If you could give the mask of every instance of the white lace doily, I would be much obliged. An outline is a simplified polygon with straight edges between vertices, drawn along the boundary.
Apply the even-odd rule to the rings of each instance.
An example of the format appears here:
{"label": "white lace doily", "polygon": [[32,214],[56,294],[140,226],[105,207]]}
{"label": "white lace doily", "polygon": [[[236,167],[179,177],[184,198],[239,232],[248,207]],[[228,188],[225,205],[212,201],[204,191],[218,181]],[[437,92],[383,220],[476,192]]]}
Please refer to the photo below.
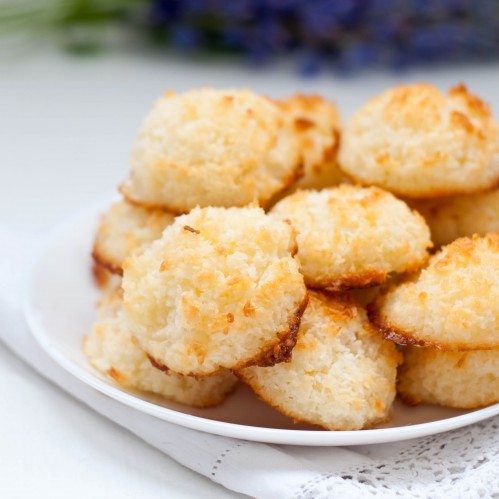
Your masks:
{"label": "white lace doily", "polygon": [[341,473],[330,474],[324,473],[303,484],[296,495],[296,498],[345,497],[369,497],[390,498],[394,497],[415,498],[499,498],[499,417],[465,428],[420,439],[406,444],[406,448],[394,455],[382,460],[377,459],[369,464],[346,469]]}

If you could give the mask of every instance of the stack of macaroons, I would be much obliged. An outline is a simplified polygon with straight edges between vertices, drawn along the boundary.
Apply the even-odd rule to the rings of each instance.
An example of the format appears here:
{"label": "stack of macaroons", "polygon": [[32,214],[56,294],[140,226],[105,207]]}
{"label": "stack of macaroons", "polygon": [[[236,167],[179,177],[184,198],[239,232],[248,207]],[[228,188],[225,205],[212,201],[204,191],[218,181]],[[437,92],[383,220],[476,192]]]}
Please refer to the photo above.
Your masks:
{"label": "stack of macaroons", "polygon": [[341,167],[348,176],[365,185],[377,185],[403,197],[410,206],[422,214],[430,227],[432,240],[436,248],[442,247],[430,260],[426,268],[387,289],[369,305],[369,318],[391,340],[404,346],[405,361],[399,372],[398,390],[403,400],[409,403],[431,403],[460,408],[473,408],[499,402],[499,182],[499,124],[487,105],[461,85],[451,88],[447,96],[429,84],[400,85],[374,98],[354,114],[343,130],[339,161]]}
{"label": "stack of macaroons", "polygon": [[[395,343],[420,345],[407,347],[397,386],[404,400],[467,407],[497,402],[499,334],[498,301],[499,263],[498,234],[461,239],[430,257],[430,249],[465,235],[497,231],[499,164],[499,127],[486,106],[460,86],[445,96],[429,85],[419,84],[392,89],[361,108],[343,128],[335,105],[319,96],[298,95],[275,101],[249,91],[204,89],[162,95],[146,119],[133,148],[130,177],[120,186],[123,196],[102,218],[93,248],[94,273],[104,295],[98,306],[98,319],[85,341],[85,351],[92,365],[126,388],[152,392],[171,400],[200,407],[221,403],[240,378],[263,400],[289,417],[330,430],[355,430],[390,420],[402,356]],[[451,394],[452,378],[468,380],[472,395],[457,386]],[[449,379],[439,376],[438,365],[448,365]],[[351,185],[346,177],[363,185]]]}
{"label": "stack of macaroons", "polygon": [[430,259],[428,267],[401,284],[388,290],[369,305],[369,315],[373,323],[390,339],[402,345],[407,345],[405,361],[399,373],[399,392],[404,400],[413,404],[424,402],[460,408],[473,408],[499,402],[499,233],[491,233],[481,237],[461,238],[444,247]]}

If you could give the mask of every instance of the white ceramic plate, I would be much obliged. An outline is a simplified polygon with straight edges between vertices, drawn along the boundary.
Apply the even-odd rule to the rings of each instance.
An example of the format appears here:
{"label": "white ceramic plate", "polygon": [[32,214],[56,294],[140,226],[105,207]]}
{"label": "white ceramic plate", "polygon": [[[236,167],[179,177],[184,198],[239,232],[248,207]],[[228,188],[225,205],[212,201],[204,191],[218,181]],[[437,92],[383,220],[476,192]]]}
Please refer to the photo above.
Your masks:
{"label": "white ceramic plate", "polygon": [[102,205],[70,219],[51,234],[33,269],[25,302],[25,314],[36,340],[53,359],[74,376],[103,393],[131,407],[172,423],[202,431],[242,439],[280,444],[323,446],[372,444],[402,440],[438,433],[471,424],[499,413],[499,404],[476,411],[461,411],[432,406],[408,407],[397,401],[392,422],[374,429],[359,431],[321,431],[304,424],[297,424],[260,401],[247,387],[240,385],[234,394],[221,406],[210,409],[197,409],[161,400],[152,396],[124,391],[113,382],[96,371],[88,364],[81,351],[82,338],[91,326],[95,312],[94,308],[98,293],[92,281],[90,251],[99,213],[106,205]]}

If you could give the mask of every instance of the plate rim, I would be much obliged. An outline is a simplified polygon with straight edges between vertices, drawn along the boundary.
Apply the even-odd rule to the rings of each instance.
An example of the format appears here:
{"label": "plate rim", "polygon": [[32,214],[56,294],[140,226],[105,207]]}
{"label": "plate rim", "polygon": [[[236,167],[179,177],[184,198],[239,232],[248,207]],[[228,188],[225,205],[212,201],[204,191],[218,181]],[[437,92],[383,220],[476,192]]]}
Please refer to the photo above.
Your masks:
{"label": "plate rim", "polygon": [[199,431],[226,437],[271,444],[310,446],[338,446],[342,445],[355,446],[402,441],[449,431],[475,423],[499,414],[499,403],[464,414],[434,421],[390,428],[338,431],[284,429],[259,427],[214,420],[180,412],[142,399],[103,381],[67,357],[51,342],[49,333],[37,318],[37,309],[34,297],[34,292],[37,273],[45,256],[53,249],[54,244],[66,231],[79,222],[83,222],[88,217],[97,215],[100,209],[114,200],[109,199],[95,203],[66,217],[48,232],[30,265],[22,296],[22,312],[34,339],[48,356],[74,377],[103,394],[134,409],[173,424]]}

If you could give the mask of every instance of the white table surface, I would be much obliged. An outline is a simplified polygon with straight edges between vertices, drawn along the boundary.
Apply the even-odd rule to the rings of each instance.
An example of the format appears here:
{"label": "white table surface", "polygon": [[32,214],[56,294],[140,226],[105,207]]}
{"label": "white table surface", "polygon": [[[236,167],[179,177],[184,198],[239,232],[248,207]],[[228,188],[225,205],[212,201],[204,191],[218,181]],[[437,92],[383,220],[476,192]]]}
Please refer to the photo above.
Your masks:
{"label": "white table surface", "polygon": [[[130,145],[141,119],[153,101],[166,88],[181,90],[197,86],[239,87],[246,86],[270,95],[283,95],[296,91],[322,93],[338,101],[343,112],[349,114],[368,97],[399,81],[428,80],[444,88],[461,81],[492,104],[499,115],[499,65],[466,66],[400,74],[369,74],[354,79],[334,78],[329,74],[313,79],[302,79],[285,67],[254,72],[232,63],[183,61],[179,57],[112,52],[89,58],[75,58],[43,47],[37,50],[4,54],[0,71],[0,222],[13,228],[43,234],[66,215],[110,194],[125,176]],[[184,468],[119,427],[97,415],[47,383],[0,345],[0,496],[7,498],[113,498],[236,497],[230,492]]]}

